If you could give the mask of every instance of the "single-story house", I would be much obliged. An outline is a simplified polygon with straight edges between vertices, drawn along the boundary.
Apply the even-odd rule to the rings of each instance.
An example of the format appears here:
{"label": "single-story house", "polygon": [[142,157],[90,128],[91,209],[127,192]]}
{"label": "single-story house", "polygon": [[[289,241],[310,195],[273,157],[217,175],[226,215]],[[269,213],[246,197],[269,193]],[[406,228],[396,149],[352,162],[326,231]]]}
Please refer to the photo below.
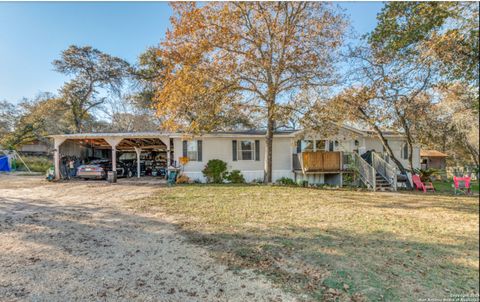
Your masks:
{"label": "single-story house", "polygon": [[437,169],[442,170],[446,169],[446,162],[447,154],[441,152],[436,150],[420,150],[421,166],[422,169]]}
{"label": "single-story house", "polygon": [[24,155],[40,156],[44,156],[49,154],[50,150],[50,148],[46,143],[36,140],[31,142],[23,144],[17,147],[17,151]]}
{"label": "single-story house", "polygon": [[[240,170],[247,182],[263,179],[265,166],[265,131],[251,130],[247,131],[215,132],[190,136],[183,133],[147,132],[129,133],[88,133],[53,135],[56,178],[60,178],[59,165],[61,156],[76,156],[84,159],[101,157],[112,159],[112,170],[116,170],[117,153],[135,153],[137,158],[138,177],[142,176],[140,172],[143,153],[147,152],[153,154],[146,157],[143,163],[162,167],[175,166],[180,167],[180,172],[193,180],[205,181],[202,171],[209,160],[218,159],[225,161],[228,165],[229,170]],[[375,188],[386,182],[391,186],[396,186],[395,168],[393,162],[389,160],[379,139],[371,132],[342,125],[335,134],[328,137],[302,130],[286,131],[278,131],[274,133],[273,144],[273,181],[285,177],[300,181],[306,181],[311,184],[321,184],[342,185],[342,176],[358,169],[362,180],[370,187]],[[396,155],[404,165],[408,167],[408,149],[403,135],[391,132],[384,134]],[[415,146],[413,154],[414,167],[420,167],[420,148]],[[374,153],[373,157],[361,158],[365,153]],[[189,162],[181,164],[186,157]],[[360,166],[352,167],[353,162]]]}

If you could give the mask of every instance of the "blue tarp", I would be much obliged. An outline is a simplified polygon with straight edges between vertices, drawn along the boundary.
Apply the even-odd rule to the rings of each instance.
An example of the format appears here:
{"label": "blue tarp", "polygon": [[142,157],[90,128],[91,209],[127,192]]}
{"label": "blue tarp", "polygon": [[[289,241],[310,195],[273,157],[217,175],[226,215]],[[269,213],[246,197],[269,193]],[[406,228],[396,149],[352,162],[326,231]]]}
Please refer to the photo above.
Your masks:
{"label": "blue tarp", "polygon": [[9,164],[9,161],[7,156],[0,156],[0,172],[10,172],[11,170],[11,168]]}

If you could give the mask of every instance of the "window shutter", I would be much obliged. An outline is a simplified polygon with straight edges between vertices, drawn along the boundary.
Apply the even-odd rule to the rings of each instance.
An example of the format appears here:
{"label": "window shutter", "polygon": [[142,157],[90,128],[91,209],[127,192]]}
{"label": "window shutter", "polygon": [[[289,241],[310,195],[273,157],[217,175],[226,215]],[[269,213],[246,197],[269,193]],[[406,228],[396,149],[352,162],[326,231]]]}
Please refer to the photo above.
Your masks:
{"label": "window shutter", "polygon": [[329,141],[329,151],[334,151],[334,142],[333,141]]}
{"label": "window shutter", "polygon": [[255,140],[255,159],[256,161],[260,161],[260,142],[259,140]]}
{"label": "window shutter", "polygon": [[183,143],[183,157],[187,157],[187,141],[184,140],[182,143]]}
{"label": "window shutter", "polygon": [[236,140],[232,140],[232,159],[233,161],[237,161],[237,142]]}
{"label": "window shutter", "polygon": [[197,160],[201,162],[202,160],[202,140],[197,140]]}
{"label": "window shutter", "polygon": [[301,147],[301,140],[297,140],[296,149],[297,155],[299,152],[300,154],[302,150]]}

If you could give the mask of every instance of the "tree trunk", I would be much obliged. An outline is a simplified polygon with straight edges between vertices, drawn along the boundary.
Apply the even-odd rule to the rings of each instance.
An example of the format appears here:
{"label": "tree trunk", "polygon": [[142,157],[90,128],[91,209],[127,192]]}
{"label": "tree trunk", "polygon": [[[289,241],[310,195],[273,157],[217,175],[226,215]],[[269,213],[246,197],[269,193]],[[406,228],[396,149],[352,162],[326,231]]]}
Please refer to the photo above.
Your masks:
{"label": "tree trunk", "polygon": [[74,124],[76,133],[81,133],[81,120],[78,116],[74,116]]}
{"label": "tree trunk", "polygon": [[410,172],[411,170],[413,172],[414,169],[413,164],[413,139],[411,133],[410,128],[404,114],[402,114],[399,108],[397,103],[395,103],[394,108],[395,106],[395,111],[405,132],[408,148],[409,153],[408,154],[408,160],[410,168]]}
{"label": "tree trunk", "polygon": [[468,139],[464,132],[462,134],[463,140],[462,140],[465,146],[469,152],[470,154],[472,159],[476,166],[479,166],[479,154],[478,149],[468,142]]}
{"label": "tree trunk", "polygon": [[72,113],[75,130],[76,133],[80,133],[81,132],[81,128],[82,120],[80,114],[80,112],[82,111],[78,110],[78,106],[77,103],[73,102],[72,101],[70,105],[71,107],[71,111]]}
{"label": "tree trunk", "polygon": [[399,168],[401,173],[405,175],[407,171],[401,162],[397,159],[392,150],[388,142],[383,135],[382,131],[375,125],[373,125],[374,129],[381,141],[383,146],[384,146],[387,151],[387,152],[390,157],[398,167]]}
{"label": "tree trunk", "polygon": [[268,114],[266,138],[265,157],[264,183],[272,183],[272,172],[273,152],[273,138],[275,119],[274,121],[273,106],[274,105],[270,104],[268,106]]}

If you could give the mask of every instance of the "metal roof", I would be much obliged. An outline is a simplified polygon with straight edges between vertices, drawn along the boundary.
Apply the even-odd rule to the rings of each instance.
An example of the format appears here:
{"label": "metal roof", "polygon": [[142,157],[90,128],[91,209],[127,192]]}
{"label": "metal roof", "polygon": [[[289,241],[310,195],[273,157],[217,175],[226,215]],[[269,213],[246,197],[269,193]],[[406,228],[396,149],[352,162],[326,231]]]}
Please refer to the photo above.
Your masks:
{"label": "metal roof", "polygon": [[[48,137],[54,138],[77,139],[90,139],[110,137],[135,138],[146,138],[167,137],[171,137],[176,138],[188,136],[215,137],[233,137],[245,135],[246,136],[265,136],[266,131],[262,130],[247,130],[243,131],[222,131],[197,134],[178,133],[164,132],[136,132],[92,133],[61,134],[55,135],[51,135]],[[278,135],[282,135],[289,136],[295,133],[297,131],[290,130],[286,131],[277,131],[273,134]]]}
{"label": "metal roof", "polygon": [[423,157],[447,157],[447,154],[441,152],[436,150],[420,150],[420,156]]}
{"label": "metal roof", "polygon": [[[173,137],[171,138],[190,137],[237,137],[242,135],[255,137],[262,137],[266,135],[266,130],[253,129],[251,130],[225,131],[216,131],[207,133],[193,134],[178,132],[164,132],[158,131],[136,132],[123,132],[101,133],[87,133],[65,134],[50,135],[49,137],[55,138],[76,139],[90,139],[110,137],[137,138]],[[303,132],[302,128],[297,130],[279,130],[274,132],[275,135],[280,136],[292,137],[299,133]],[[349,130],[364,136],[375,135],[374,131],[368,130],[361,130],[351,126],[341,125],[344,129]],[[390,137],[403,136],[402,133],[390,131],[386,131],[383,135]]]}

